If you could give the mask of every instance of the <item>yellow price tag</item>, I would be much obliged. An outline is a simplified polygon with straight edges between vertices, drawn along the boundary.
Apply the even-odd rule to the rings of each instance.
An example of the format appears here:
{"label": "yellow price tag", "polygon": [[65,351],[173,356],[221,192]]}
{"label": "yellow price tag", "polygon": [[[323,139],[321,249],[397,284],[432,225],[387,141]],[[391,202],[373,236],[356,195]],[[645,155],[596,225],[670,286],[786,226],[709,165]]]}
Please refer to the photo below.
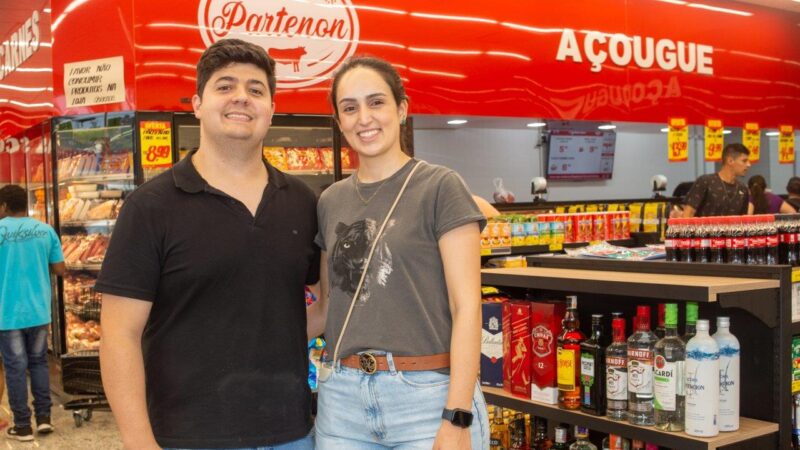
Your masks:
{"label": "yellow price tag", "polygon": [[491,255],[491,249],[489,248],[482,248],[480,251],[480,255],[483,256],[487,256]]}
{"label": "yellow price tag", "polygon": [[792,283],[800,282],[800,268],[793,268],[792,271],[791,279]]}
{"label": "yellow price tag", "polygon": [[553,252],[560,251],[563,249],[563,244],[559,242],[555,243],[551,243],[549,246],[549,251]]}

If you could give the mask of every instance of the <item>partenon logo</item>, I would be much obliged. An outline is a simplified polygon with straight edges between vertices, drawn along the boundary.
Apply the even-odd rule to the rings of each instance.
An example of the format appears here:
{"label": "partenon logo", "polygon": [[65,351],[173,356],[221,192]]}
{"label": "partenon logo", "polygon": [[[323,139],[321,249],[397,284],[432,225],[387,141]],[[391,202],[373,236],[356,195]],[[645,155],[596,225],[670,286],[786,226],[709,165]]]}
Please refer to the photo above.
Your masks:
{"label": "partenon logo", "polygon": [[276,61],[277,84],[279,88],[295,88],[313,85],[329,79],[333,71],[355,52],[359,37],[359,25],[356,10],[349,0],[200,0],[198,10],[198,24],[203,41],[208,46],[224,38],[238,38],[263,47]]}

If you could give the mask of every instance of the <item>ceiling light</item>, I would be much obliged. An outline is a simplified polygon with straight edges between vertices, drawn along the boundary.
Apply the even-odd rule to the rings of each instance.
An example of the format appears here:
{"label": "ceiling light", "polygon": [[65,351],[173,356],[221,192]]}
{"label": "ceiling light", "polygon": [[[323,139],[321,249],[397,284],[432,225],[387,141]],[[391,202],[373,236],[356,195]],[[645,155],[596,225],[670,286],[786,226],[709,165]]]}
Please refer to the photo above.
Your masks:
{"label": "ceiling light", "polygon": [[665,133],[669,132],[669,128],[662,128],[661,127],[660,132]]}
{"label": "ceiling light", "polygon": [[598,126],[598,129],[603,130],[611,130],[616,128],[616,125],[606,124],[608,125],[602,125]]}
{"label": "ceiling light", "polygon": [[730,130],[723,130],[723,132],[721,132],[725,135],[726,134],[730,134],[733,132]]}
{"label": "ceiling light", "polygon": [[767,136],[778,136],[781,134],[777,131],[771,131],[764,134]]}
{"label": "ceiling light", "polygon": [[465,124],[469,121],[462,119],[455,119],[453,120],[449,120],[447,123],[447,124],[452,125],[460,125]]}
{"label": "ceiling light", "polygon": [[536,128],[545,127],[547,124],[543,122],[533,122],[527,124],[527,127],[534,128]]}

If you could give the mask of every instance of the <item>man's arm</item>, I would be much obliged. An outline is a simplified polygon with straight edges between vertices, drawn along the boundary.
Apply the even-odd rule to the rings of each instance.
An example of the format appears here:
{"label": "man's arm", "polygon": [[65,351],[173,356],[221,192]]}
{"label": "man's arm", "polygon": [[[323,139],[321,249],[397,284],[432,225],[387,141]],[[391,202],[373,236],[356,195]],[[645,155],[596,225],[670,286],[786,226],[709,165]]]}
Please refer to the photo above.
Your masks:
{"label": "man's arm", "polygon": [[62,262],[50,264],[49,268],[50,272],[50,273],[63,277],[66,273],[66,267],[64,262],[62,260]]}
{"label": "man's arm", "polygon": [[307,308],[307,334],[309,339],[320,336],[324,331],[326,323],[328,306],[328,287],[327,264],[326,252],[322,250],[320,258],[320,279],[319,283],[315,285],[316,289],[312,288],[313,291],[318,294],[316,302]]}
{"label": "man's arm", "polygon": [[683,210],[683,218],[691,218],[695,216],[696,210],[696,209],[691,206],[687,205],[684,205]]}
{"label": "man's arm", "polygon": [[145,395],[145,380],[141,341],[142,333],[149,316],[152,305],[151,302],[104,294],[102,301],[101,321],[103,328],[100,351],[101,372],[104,389],[121,434],[125,449],[138,450],[160,449],[154,437],[147,410]]}

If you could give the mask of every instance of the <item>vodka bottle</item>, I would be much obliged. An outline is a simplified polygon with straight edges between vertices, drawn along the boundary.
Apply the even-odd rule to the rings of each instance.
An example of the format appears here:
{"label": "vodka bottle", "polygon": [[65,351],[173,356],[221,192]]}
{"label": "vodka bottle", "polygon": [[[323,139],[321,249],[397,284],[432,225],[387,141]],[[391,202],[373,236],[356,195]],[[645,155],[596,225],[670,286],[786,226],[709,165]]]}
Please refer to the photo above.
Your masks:
{"label": "vodka bottle", "polygon": [[625,319],[621,317],[615,317],[612,322],[613,343],[606,348],[605,356],[606,376],[606,414],[610,419],[617,420],[623,420],[627,418],[628,396],[627,386],[628,382],[627,371],[627,345],[625,337]]}
{"label": "vodka bottle", "polygon": [[597,450],[597,447],[588,440],[588,429],[580,426],[575,426],[575,433],[576,441],[570,445],[569,450]]}
{"label": "vodka bottle", "polygon": [[718,420],[719,398],[719,348],[715,340],[709,336],[709,320],[698,320],[696,326],[697,333],[688,343],[686,349],[685,380],[686,407],[685,416],[685,432],[691,436],[708,437],[715,436],[719,433]]}
{"label": "vodka bottle", "polygon": [[641,305],[637,307],[636,331],[628,340],[627,350],[628,384],[628,422],[637,425],[655,425],[653,398],[654,400],[653,371],[654,350],[657,339],[655,335],[650,329],[650,306]]}
{"label": "vodka bottle", "polygon": [[655,405],[655,420],[657,428],[668,431],[682,431],[684,427],[684,411],[685,405],[683,372],[686,348],[683,341],[678,335],[677,326],[678,304],[671,303],[666,305],[665,314],[665,337],[658,341],[655,346],[654,377]]}
{"label": "vodka bottle", "polygon": [[717,317],[717,332],[713,336],[719,347],[720,392],[719,407],[719,431],[734,431],[739,429],[740,374],[740,347],[738,339],[730,332],[730,317]]}

